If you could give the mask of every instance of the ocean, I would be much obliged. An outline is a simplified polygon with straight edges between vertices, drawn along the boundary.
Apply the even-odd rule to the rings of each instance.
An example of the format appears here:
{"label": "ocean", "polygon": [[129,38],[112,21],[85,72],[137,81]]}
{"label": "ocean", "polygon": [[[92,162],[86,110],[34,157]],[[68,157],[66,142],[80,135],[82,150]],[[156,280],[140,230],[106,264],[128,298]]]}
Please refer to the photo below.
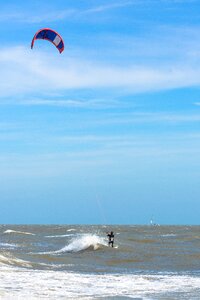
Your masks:
{"label": "ocean", "polygon": [[[200,226],[116,226],[56,225],[0,225],[0,299],[118,299],[153,300],[200,299]],[[112,230],[115,236],[114,248],[108,246],[107,232]]]}

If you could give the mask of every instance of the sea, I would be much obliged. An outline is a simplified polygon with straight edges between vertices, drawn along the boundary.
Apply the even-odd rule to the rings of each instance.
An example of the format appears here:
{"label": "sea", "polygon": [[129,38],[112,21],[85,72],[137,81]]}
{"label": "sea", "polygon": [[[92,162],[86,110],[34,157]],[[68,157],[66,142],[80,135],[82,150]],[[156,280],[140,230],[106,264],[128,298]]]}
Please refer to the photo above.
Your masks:
{"label": "sea", "polygon": [[[137,226],[75,225],[0,225],[0,299],[111,299],[160,300],[193,299],[200,300],[200,226]],[[114,247],[109,247],[107,235],[110,231],[114,231],[115,239]]]}

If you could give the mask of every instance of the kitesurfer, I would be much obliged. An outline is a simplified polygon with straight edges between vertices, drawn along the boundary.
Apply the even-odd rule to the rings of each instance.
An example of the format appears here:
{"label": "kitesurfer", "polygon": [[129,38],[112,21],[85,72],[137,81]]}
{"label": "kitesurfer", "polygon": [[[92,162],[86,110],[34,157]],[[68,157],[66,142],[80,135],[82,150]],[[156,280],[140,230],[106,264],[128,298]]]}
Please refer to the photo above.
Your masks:
{"label": "kitesurfer", "polygon": [[111,232],[107,234],[108,238],[108,245],[112,247],[114,246],[114,234],[112,230]]}

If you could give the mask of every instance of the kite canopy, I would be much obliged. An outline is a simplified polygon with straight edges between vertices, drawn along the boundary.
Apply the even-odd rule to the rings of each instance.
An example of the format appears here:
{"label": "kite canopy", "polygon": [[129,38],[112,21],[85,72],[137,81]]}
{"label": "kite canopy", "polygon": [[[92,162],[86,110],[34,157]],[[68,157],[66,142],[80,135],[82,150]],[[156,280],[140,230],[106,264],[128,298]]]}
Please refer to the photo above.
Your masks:
{"label": "kite canopy", "polygon": [[64,49],[64,42],[61,36],[55,31],[51,29],[47,28],[44,28],[37,31],[32,40],[31,46],[31,50],[33,48],[35,40],[40,39],[48,40],[49,41],[53,43],[61,54]]}

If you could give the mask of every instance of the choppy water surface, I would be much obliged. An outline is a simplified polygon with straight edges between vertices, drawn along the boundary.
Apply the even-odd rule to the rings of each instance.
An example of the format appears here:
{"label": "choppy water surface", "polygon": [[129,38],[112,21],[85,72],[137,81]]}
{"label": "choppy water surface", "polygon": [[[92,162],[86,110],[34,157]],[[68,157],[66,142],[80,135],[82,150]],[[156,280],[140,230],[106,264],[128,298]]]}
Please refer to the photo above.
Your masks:
{"label": "choppy water surface", "polygon": [[[17,226],[1,225],[0,230],[0,298],[23,299],[53,299],[57,298],[74,299],[125,299],[129,298],[136,299],[161,299],[165,300],[186,299],[200,299],[200,227],[196,226],[187,227],[183,226],[77,226]],[[108,247],[106,233],[111,230],[115,232],[115,248]]]}

